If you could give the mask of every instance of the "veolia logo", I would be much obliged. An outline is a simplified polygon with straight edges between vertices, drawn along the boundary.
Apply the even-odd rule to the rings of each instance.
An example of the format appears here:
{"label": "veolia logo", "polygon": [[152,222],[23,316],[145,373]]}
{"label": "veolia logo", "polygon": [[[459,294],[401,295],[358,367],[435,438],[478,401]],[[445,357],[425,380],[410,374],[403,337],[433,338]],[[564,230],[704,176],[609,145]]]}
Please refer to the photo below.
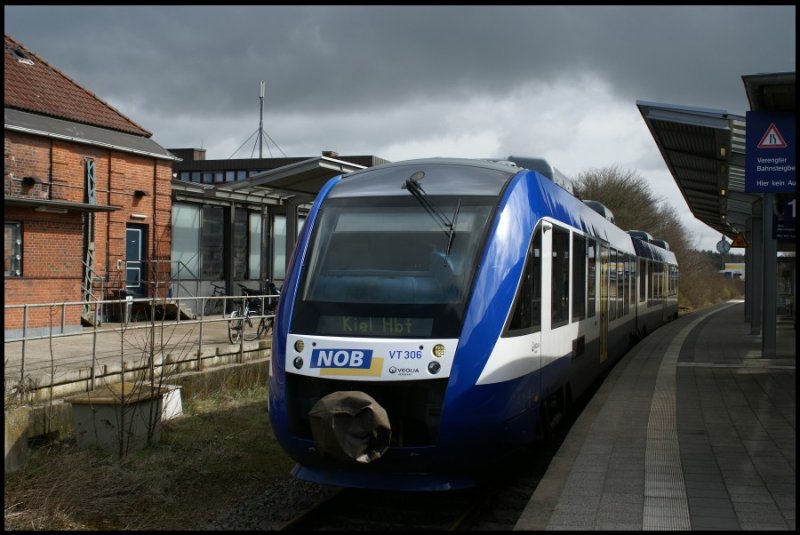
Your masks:
{"label": "veolia logo", "polygon": [[370,369],[372,357],[372,350],[338,349],[316,349],[312,351],[311,364],[311,368],[347,368]]}

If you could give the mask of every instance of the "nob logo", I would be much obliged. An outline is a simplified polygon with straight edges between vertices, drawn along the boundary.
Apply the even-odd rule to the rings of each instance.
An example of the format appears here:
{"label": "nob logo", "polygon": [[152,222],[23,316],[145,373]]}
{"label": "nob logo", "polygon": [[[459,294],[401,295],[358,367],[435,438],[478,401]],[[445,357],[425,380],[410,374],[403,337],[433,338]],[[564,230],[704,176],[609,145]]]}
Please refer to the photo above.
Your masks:
{"label": "nob logo", "polygon": [[370,369],[372,358],[372,350],[338,349],[316,349],[312,351],[311,364],[311,368],[347,368]]}

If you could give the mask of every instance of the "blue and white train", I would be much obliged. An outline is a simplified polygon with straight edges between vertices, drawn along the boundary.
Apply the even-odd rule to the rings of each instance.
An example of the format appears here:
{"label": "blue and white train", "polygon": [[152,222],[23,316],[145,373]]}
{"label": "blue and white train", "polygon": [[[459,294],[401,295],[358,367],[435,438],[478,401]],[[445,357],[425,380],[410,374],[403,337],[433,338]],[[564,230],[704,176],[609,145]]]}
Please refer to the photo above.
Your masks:
{"label": "blue and white train", "polygon": [[610,212],[598,203],[578,200],[564,185],[563,176],[543,160],[510,157],[504,161],[432,158],[385,164],[331,179],[320,191],[308,215],[288,267],[274,333],[269,388],[269,416],[275,437],[297,464],[292,472],[298,478],[336,486],[401,490],[445,490],[472,486],[480,469],[535,439],[537,433],[624,354],[634,340],[677,316],[678,268],[675,257],[664,241],[657,247],[643,233],[618,229]]}

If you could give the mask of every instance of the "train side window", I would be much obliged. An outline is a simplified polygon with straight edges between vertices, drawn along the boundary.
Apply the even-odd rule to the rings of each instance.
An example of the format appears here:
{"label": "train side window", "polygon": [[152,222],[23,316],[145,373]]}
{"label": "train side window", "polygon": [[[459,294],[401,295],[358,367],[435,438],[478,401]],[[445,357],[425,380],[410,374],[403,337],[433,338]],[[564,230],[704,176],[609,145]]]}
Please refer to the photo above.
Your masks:
{"label": "train side window", "polygon": [[639,262],[639,301],[642,302],[646,300],[646,289],[647,267],[647,261],[644,259],[640,259]]}
{"label": "train side window", "polygon": [[514,309],[506,332],[506,336],[515,336],[539,331],[541,326],[541,235],[537,229],[528,252],[521,282],[515,300]]}
{"label": "train side window", "polygon": [[608,286],[608,319],[611,320],[617,319],[617,292],[618,288],[617,281],[617,275],[619,271],[617,268],[617,250],[609,247],[608,256],[608,275],[609,279]]}
{"label": "train side window", "polygon": [[616,266],[617,272],[617,317],[622,317],[624,313],[625,291],[625,253],[618,251],[617,254],[617,262]]}
{"label": "train side window", "polygon": [[586,238],[577,234],[573,234],[572,243],[572,292],[571,296],[572,300],[572,321],[578,321],[584,319],[586,315]]}
{"label": "train side window", "polygon": [[670,266],[671,279],[671,293],[670,295],[674,297],[678,294],[678,268],[675,266]]}
{"label": "train side window", "polygon": [[595,316],[596,310],[596,273],[597,269],[596,246],[595,240],[589,239],[587,242],[587,252],[586,254],[588,262],[587,285],[587,299],[588,307],[587,316],[591,317]]}
{"label": "train side window", "polygon": [[552,268],[551,291],[552,298],[551,303],[551,328],[555,327],[569,322],[569,252],[570,240],[568,231],[554,226],[552,240]]}
{"label": "train side window", "polygon": [[626,315],[629,311],[629,305],[635,305],[635,299],[636,289],[635,285],[636,277],[635,278],[636,270],[636,258],[632,255],[627,255],[628,275],[628,283],[629,293],[628,306],[626,306]]}

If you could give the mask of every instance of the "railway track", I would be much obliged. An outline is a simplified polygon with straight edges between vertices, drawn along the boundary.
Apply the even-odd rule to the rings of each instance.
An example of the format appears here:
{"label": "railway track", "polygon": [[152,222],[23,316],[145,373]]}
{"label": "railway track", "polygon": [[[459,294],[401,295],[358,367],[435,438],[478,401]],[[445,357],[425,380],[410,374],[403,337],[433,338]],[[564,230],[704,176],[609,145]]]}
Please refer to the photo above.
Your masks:
{"label": "railway track", "polygon": [[399,529],[419,531],[424,530],[457,530],[462,526],[469,512],[479,498],[476,489],[444,492],[380,492],[358,489],[344,489],[336,495],[318,504],[282,527],[281,531],[338,530],[359,530],[370,531]]}
{"label": "railway track", "polygon": [[491,472],[495,475],[477,488],[454,491],[432,492],[386,492],[356,489],[342,489],[337,493],[322,500],[280,527],[280,531],[348,530],[381,531],[404,530],[412,531],[433,530],[445,531],[512,530],[575,420],[598,385],[594,386],[583,399],[577,401],[572,415],[560,421],[544,440],[539,440],[528,448],[513,455]]}
{"label": "railway track", "polygon": [[548,465],[566,436],[573,420],[565,419],[556,427],[548,440],[540,440],[529,448],[512,456],[494,471],[494,477],[476,488],[438,492],[396,492],[355,489],[342,489],[337,493],[315,504],[282,526],[281,531],[347,530],[382,531],[402,530],[415,531],[429,530],[448,531],[489,530],[512,530],[547,469]]}

